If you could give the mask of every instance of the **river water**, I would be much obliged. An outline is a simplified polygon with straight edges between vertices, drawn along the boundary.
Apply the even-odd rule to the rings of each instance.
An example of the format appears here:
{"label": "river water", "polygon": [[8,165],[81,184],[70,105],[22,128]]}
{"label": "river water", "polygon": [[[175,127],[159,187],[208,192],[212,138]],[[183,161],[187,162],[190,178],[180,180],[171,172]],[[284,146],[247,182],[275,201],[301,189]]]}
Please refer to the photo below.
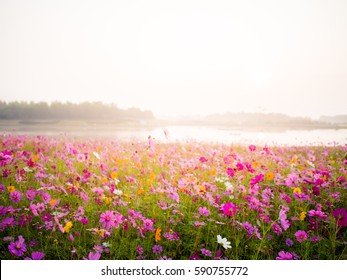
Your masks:
{"label": "river water", "polygon": [[130,128],[118,128],[111,127],[107,129],[98,129],[91,127],[84,127],[72,130],[43,128],[32,128],[10,129],[2,130],[3,133],[34,135],[56,136],[60,135],[83,138],[110,138],[122,140],[140,141],[147,140],[149,136],[157,141],[172,142],[178,141],[182,142],[191,141],[219,142],[227,144],[252,144],[275,145],[347,145],[347,129],[337,129],[293,130],[271,131],[252,131],[244,130],[222,129],[210,127],[182,126],[167,126],[165,127],[156,127],[150,128],[146,127]]}

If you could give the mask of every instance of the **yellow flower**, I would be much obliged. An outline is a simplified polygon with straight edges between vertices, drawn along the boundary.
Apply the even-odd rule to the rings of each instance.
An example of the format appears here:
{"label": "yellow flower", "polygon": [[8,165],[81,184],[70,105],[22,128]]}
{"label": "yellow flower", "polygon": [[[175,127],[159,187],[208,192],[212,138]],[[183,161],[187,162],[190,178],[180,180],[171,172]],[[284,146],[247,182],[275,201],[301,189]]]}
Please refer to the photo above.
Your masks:
{"label": "yellow flower", "polygon": [[266,180],[271,181],[274,179],[274,175],[273,172],[267,172],[265,176],[266,178]]}
{"label": "yellow flower", "polygon": [[104,229],[99,229],[101,230],[97,229],[96,232],[99,236],[104,237],[106,233],[106,230]]}
{"label": "yellow flower", "polygon": [[297,156],[295,156],[291,159],[290,163],[292,164],[296,164],[297,162]]}
{"label": "yellow flower", "polygon": [[15,187],[13,186],[8,186],[7,188],[8,192],[12,193],[13,192],[15,191]]}
{"label": "yellow flower", "polygon": [[149,186],[150,186],[154,183],[153,182],[151,179],[147,179],[146,181],[146,185]]}
{"label": "yellow flower", "polygon": [[106,204],[108,204],[112,202],[112,198],[111,197],[107,197],[105,200]]}
{"label": "yellow flower", "polygon": [[102,178],[102,183],[104,184],[108,182],[107,178],[105,177]]}
{"label": "yellow flower", "polygon": [[213,178],[216,174],[216,170],[212,169],[214,170],[210,170],[210,174]]}
{"label": "yellow flower", "polygon": [[300,188],[294,188],[293,191],[293,193],[301,194],[302,193]]}
{"label": "yellow flower", "polygon": [[300,221],[303,221],[304,220],[306,216],[306,212],[304,210],[302,213],[301,211],[300,217]]}
{"label": "yellow flower", "polygon": [[69,231],[73,226],[72,222],[69,221],[69,223],[68,221],[64,227],[64,231],[68,233]]}
{"label": "yellow flower", "polygon": [[156,230],[155,237],[155,241],[157,242],[161,240],[161,230],[162,232],[161,228],[157,228]]}
{"label": "yellow flower", "polygon": [[197,186],[199,187],[199,192],[200,194],[204,194],[206,191],[206,187],[201,185]]}
{"label": "yellow flower", "polygon": [[153,181],[155,180],[156,176],[151,170],[150,176],[150,180]]}

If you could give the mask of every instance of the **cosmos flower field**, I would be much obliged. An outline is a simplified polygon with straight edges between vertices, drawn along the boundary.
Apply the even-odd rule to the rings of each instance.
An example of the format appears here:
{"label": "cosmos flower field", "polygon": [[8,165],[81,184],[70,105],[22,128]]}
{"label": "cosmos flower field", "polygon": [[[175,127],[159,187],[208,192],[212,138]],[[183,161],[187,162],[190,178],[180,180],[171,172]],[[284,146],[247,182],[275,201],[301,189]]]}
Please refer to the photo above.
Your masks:
{"label": "cosmos flower field", "polygon": [[251,259],[280,260],[310,260],[319,259],[332,260],[347,259],[347,146],[291,146],[229,145],[191,141],[182,142],[124,141],[101,139],[71,139],[63,136],[55,137],[2,135],[0,139],[0,241],[1,259],[67,260],[98,259],[104,260],[137,259],[207,259],[222,259],[245,260]]}

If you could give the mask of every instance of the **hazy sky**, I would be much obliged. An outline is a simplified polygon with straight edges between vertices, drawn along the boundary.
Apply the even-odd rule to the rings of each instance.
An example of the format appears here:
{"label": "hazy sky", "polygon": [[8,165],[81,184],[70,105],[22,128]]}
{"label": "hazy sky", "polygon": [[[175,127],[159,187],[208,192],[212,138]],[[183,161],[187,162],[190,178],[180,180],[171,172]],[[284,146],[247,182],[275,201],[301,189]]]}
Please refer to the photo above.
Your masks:
{"label": "hazy sky", "polygon": [[17,100],[40,101],[92,101],[113,102],[123,109],[131,106],[152,110],[156,116],[168,116],[219,113],[230,111],[282,112],[291,115],[310,116],[341,114],[347,113],[347,0],[250,1],[157,0],[136,1],[98,0],[50,0],[34,1],[0,0],[0,99],[8,101]]}

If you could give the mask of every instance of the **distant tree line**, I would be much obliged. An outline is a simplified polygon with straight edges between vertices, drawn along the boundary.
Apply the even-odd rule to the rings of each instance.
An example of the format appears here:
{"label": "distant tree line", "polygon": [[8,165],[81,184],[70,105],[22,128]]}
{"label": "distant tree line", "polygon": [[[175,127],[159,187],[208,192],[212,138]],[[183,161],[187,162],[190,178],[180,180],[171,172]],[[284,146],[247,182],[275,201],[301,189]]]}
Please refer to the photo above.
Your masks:
{"label": "distant tree line", "polygon": [[76,104],[68,102],[67,103],[55,102],[49,104],[45,102],[6,102],[0,101],[0,119],[15,120],[81,120],[79,119],[88,120],[130,120],[137,119],[146,120],[153,119],[154,117],[151,111],[143,111],[137,108],[132,108],[124,110],[119,108],[114,104],[105,104],[101,102],[85,102]]}

